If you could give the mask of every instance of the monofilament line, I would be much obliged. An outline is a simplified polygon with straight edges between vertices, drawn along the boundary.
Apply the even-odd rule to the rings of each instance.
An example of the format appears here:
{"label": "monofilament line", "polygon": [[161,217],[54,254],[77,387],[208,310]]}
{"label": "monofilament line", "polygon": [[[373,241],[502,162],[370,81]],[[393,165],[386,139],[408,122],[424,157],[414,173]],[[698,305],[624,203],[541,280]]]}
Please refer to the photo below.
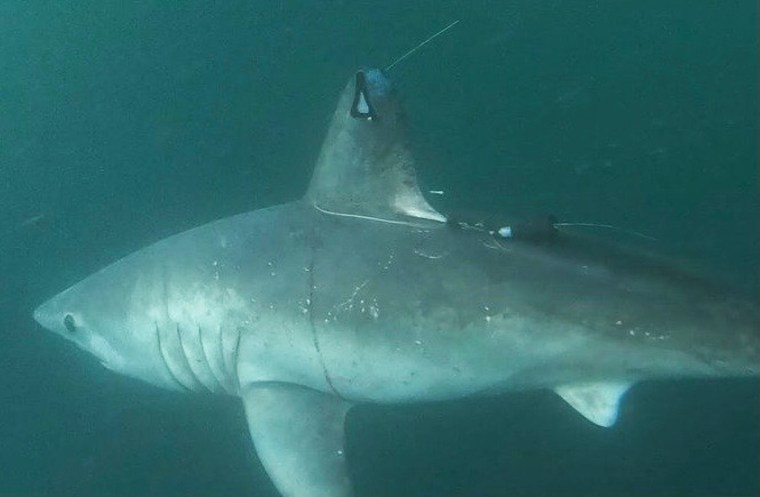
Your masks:
{"label": "monofilament line", "polygon": [[458,19],[436,33],[432,35],[422,42],[397,59],[384,69],[384,71],[388,71],[396,65],[414,53],[428,43],[437,37],[441,35],[447,31],[460,22]]}

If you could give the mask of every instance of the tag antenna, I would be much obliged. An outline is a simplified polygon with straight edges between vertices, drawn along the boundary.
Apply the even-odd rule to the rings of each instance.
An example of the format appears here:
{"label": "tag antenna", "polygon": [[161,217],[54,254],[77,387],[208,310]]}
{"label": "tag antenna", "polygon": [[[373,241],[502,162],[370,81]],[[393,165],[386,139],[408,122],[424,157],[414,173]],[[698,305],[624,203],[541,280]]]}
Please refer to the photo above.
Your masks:
{"label": "tag antenna", "polygon": [[456,20],[444,28],[432,35],[397,59],[385,68],[384,71],[388,71],[399,63],[413,54],[420,49],[425,45],[444,33],[453,27],[461,21]]}
{"label": "tag antenna", "polygon": [[657,241],[657,239],[644,233],[607,224],[590,223],[572,222],[565,223],[554,223],[553,226],[558,227],[587,227],[608,229],[617,231],[652,241]]}

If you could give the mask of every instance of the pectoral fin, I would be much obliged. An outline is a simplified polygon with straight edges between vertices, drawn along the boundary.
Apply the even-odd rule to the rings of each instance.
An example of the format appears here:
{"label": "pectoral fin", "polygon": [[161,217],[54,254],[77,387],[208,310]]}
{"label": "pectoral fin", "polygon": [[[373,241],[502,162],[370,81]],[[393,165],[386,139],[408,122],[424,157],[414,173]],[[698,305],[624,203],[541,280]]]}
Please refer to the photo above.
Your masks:
{"label": "pectoral fin", "polygon": [[577,411],[591,422],[603,427],[611,427],[616,421],[618,416],[621,397],[632,385],[628,383],[584,383],[563,386],[555,388],[555,392]]}
{"label": "pectoral fin", "polygon": [[344,418],[351,404],[334,396],[296,385],[279,383],[262,383],[244,388],[241,394],[251,435],[259,457],[276,487],[284,496],[322,496],[339,497],[351,495],[352,491],[346,468],[344,449]]}

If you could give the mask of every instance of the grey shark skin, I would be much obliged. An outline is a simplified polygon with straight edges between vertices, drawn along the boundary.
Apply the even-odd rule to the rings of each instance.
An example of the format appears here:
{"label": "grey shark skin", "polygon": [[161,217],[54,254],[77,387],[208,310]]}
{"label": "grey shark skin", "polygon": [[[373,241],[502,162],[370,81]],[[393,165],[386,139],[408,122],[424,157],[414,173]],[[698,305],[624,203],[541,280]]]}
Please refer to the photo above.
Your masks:
{"label": "grey shark skin", "polygon": [[498,240],[483,231],[452,228],[420,195],[395,93],[381,70],[363,70],[352,78],[341,97],[307,193],[301,200],[223,219],[159,241],[95,273],[39,306],[34,319],[98,358],[107,368],[169,389],[227,394],[242,398],[254,445],[273,482],[284,495],[351,495],[343,449],[343,427],[345,414],[354,403],[413,402],[528,389],[552,389],[592,422],[605,427],[614,424],[621,396],[634,383],[655,378],[758,376],[759,367],[758,312],[754,303],[656,258],[565,233],[546,243]]}

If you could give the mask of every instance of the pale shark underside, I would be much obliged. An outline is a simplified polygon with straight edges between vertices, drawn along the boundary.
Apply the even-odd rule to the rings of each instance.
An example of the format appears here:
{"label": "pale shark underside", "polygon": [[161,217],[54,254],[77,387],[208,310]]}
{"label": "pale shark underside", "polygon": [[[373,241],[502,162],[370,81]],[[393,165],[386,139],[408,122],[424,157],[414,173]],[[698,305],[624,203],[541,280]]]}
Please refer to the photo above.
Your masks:
{"label": "pale shark underside", "polygon": [[352,494],[345,462],[343,425],[346,413],[356,402],[413,402],[528,389],[552,389],[589,420],[604,427],[615,423],[621,397],[633,383],[652,378],[756,376],[758,372],[757,306],[704,279],[686,273],[654,257],[563,233],[543,242],[499,239],[486,230],[456,228],[426,202],[418,187],[395,92],[384,73],[375,69],[359,71],[343,92],[321,152],[309,190],[302,200],[224,219],[162,240],[101,270],[49,300],[35,311],[35,320],[96,356],[107,368],[166,388],[234,395],[242,398],[255,448],[277,488],[285,495],[339,496]]}

